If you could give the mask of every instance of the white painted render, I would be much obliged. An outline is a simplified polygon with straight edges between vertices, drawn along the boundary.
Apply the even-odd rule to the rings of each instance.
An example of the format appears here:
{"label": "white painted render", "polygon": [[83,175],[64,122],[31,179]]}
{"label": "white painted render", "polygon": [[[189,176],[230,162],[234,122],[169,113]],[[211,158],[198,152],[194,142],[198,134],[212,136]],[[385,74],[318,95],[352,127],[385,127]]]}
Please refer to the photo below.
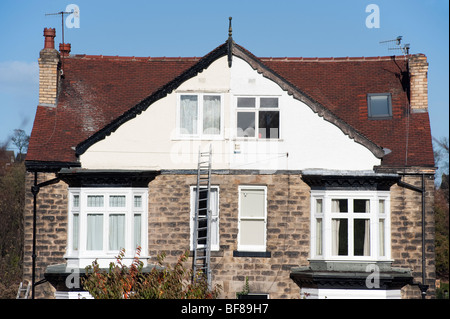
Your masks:
{"label": "white painted render", "polygon": [[[302,102],[291,97],[275,83],[257,72],[246,61],[234,56],[232,67],[228,68],[227,57],[222,57],[212,63],[207,69],[183,83],[176,90],[162,99],[150,105],[148,109],[133,119],[125,123],[109,136],[93,145],[79,157],[82,167],[88,169],[137,169],[148,170],[171,169],[196,169],[199,146],[205,149],[211,144],[213,149],[213,169],[255,169],[269,173],[278,170],[299,170],[311,168],[342,170],[372,170],[374,165],[380,165],[380,159],[376,158],[371,151],[347,136],[336,126],[320,117]],[[221,123],[222,130],[220,136],[207,139],[181,137],[177,129],[179,113],[179,95],[193,93],[210,93],[221,95],[222,105]],[[262,96],[279,97],[280,123],[280,138],[267,140],[236,137],[236,106],[237,96]]]}

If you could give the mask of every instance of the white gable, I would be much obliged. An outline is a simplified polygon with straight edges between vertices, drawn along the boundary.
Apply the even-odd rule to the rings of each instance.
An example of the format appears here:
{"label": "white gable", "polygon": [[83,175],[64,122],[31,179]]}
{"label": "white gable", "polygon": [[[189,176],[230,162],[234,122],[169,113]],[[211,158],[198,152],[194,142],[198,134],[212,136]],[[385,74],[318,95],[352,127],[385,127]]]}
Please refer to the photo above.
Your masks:
{"label": "white gable", "polygon": [[[227,57],[222,57],[213,62],[207,69],[183,83],[174,91],[151,105],[147,110],[121,126],[113,133],[90,147],[80,158],[82,167],[90,169],[196,169],[199,146],[205,148],[211,144],[213,148],[213,169],[253,169],[265,171],[286,170],[300,170],[308,168],[315,168],[345,170],[372,170],[374,165],[380,165],[380,159],[376,158],[372,152],[343,133],[341,129],[316,114],[304,103],[291,97],[275,83],[257,72],[243,59],[234,56],[232,67],[228,67]],[[277,97],[279,102],[279,139],[261,139],[237,137],[237,97],[260,97]],[[180,95],[198,95],[199,99],[205,95],[220,96],[221,105],[220,116],[221,131],[219,135],[188,137],[180,135]]]}

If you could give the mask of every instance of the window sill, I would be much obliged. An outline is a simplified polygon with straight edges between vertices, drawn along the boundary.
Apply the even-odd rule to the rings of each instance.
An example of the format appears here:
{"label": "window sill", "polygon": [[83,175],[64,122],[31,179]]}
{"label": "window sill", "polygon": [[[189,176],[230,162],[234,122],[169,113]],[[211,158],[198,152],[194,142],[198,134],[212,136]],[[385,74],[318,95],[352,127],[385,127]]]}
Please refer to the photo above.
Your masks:
{"label": "window sill", "polygon": [[240,251],[234,250],[233,253],[233,257],[250,257],[267,258],[271,258],[271,252],[265,252],[247,251]]}

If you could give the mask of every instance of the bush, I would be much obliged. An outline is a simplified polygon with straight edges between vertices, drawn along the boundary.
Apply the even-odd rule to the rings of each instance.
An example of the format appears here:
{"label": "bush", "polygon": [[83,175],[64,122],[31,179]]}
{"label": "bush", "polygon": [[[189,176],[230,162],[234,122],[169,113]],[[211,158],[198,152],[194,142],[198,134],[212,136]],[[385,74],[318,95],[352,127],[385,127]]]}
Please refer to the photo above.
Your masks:
{"label": "bush", "polygon": [[170,264],[164,265],[165,253],[158,255],[158,266],[153,268],[149,273],[142,272],[143,264],[139,259],[140,249],[138,248],[137,253],[130,267],[124,266],[122,262],[125,252],[123,248],[117,257],[117,262],[110,264],[108,271],[101,270],[96,260],[90,266],[86,267],[86,278],[82,279],[83,288],[91,294],[96,299],[214,299],[218,297],[221,287],[217,285],[210,289],[202,273],[195,274],[195,279],[191,280],[193,274],[192,270],[188,269],[184,266],[184,262],[188,259],[189,252],[188,251],[180,256],[177,262],[173,267]]}

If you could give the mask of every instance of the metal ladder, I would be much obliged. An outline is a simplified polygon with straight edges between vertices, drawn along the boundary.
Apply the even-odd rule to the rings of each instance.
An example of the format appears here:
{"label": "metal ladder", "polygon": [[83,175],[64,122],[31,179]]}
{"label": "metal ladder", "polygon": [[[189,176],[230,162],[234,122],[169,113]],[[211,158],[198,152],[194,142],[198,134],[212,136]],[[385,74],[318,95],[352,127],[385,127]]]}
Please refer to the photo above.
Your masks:
{"label": "metal ladder", "polygon": [[192,280],[195,280],[195,276],[200,272],[205,276],[209,287],[211,287],[210,250],[211,252],[211,234],[210,230],[211,226],[211,212],[210,205],[211,183],[211,168],[212,148],[210,144],[209,151],[203,153],[199,149],[198,161],[197,182],[194,217],[193,242],[193,276]]}
{"label": "metal ladder", "polygon": [[[28,283],[26,288],[23,287],[23,282],[21,282],[19,286],[17,294],[16,299],[28,299],[28,297],[31,285]],[[25,293],[23,297],[21,296],[22,292],[26,292]]]}

